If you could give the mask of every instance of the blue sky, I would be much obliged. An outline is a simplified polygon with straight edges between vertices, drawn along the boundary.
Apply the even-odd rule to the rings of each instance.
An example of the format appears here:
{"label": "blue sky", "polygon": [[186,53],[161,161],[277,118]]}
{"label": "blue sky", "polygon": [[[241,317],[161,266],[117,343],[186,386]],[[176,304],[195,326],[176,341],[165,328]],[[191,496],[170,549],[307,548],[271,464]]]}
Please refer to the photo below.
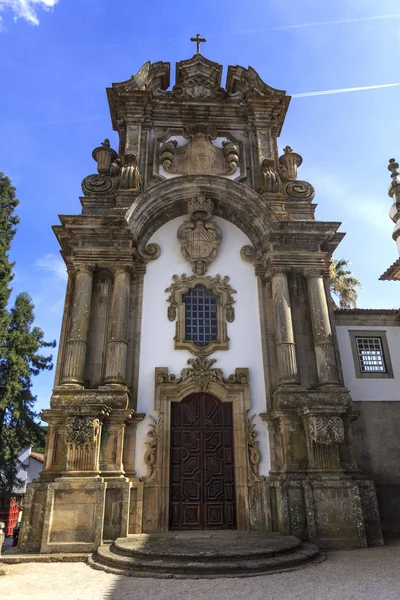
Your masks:
{"label": "blue sky", "polygon": [[[12,249],[12,259],[16,261],[14,292],[28,291],[34,299],[37,324],[45,330],[47,339],[58,339],[65,291],[65,273],[51,225],[58,223],[58,214],[80,213],[81,180],[96,169],[90,152],[107,136],[116,148],[117,134],[111,130],[105,88],[136,73],[146,60],[175,62],[190,57],[196,49],[188,40],[199,31],[208,40],[202,51],[205,56],[224,65],[237,64],[254,67],[268,84],[294,95],[309,92],[400,83],[400,0],[249,0],[245,3],[238,0],[180,0],[143,2],[127,0],[0,0],[0,139],[0,169],[10,177],[17,188],[20,204],[18,211],[21,221]],[[398,257],[388,213],[391,204],[387,191],[391,176],[386,169],[389,157],[400,157],[399,114],[400,86],[354,92],[293,98],[280,141],[280,149],[289,144],[304,157],[298,176],[316,186],[317,219],[343,222],[341,230],[348,232],[336,256],[351,260],[353,272],[363,283],[358,302],[359,307],[390,308],[399,306],[399,286],[394,282],[378,282],[379,275]],[[54,374],[40,374],[34,386],[39,408],[48,406]]]}

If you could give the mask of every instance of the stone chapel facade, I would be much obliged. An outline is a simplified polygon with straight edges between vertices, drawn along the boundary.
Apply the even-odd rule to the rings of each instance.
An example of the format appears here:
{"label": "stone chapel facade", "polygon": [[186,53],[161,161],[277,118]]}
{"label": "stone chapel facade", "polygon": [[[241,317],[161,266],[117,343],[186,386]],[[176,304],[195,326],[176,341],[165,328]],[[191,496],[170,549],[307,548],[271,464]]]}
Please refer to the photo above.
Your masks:
{"label": "stone chapel facade", "polygon": [[279,531],[312,541],[322,547],[360,547],[383,543],[374,483],[360,471],[355,456],[351,424],[355,417],[350,394],[344,383],[327,280],[329,259],[345,234],[337,233],[340,223],[315,221],[314,187],[296,176],[303,158],[288,147],[279,155],[277,142],[291,98],[264,83],[251,67],[229,66],[225,87],[221,86],[222,66],[199,55],[177,63],[175,81],[170,90],[170,63],[146,63],[134,77],[107,89],[113,128],[120,134],[118,153],[106,141],[92,152],[99,172],[82,180],[81,215],[60,215],[61,224],[54,227],[68,271],[68,282],[53,395],[42,417],[49,425],[43,472],[27,491],[20,548],[40,552],[94,551],[103,541],[142,532],[163,532],[173,529],[226,529]]}

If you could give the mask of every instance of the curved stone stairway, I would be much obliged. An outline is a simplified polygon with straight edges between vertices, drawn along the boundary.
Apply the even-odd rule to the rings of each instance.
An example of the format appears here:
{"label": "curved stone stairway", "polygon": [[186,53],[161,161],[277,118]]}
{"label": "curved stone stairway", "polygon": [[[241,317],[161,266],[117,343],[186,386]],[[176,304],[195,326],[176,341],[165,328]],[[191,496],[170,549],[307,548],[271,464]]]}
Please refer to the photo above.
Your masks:
{"label": "curved stone stairway", "polygon": [[93,567],[110,573],[141,577],[166,578],[191,578],[240,577],[292,569],[323,558],[315,544],[304,542],[293,536],[286,536],[274,533],[252,533],[233,531],[187,531],[159,534],[142,534],[117,539],[113,544],[103,544],[89,559],[89,564]]}

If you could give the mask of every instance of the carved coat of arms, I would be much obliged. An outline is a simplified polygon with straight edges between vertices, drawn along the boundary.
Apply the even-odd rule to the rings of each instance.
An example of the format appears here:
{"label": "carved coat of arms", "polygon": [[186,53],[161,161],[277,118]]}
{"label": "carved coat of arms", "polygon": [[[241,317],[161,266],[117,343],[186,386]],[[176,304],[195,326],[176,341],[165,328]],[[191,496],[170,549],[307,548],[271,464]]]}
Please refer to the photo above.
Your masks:
{"label": "carved coat of arms", "polygon": [[218,225],[214,222],[210,220],[212,215],[213,205],[212,201],[201,195],[189,201],[188,206],[190,220],[185,221],[178,227],[177,236],[181,245],[181,252],[185,259],[192,264],[193,272],[198,275],[202,275],[206,273],[208,265],[216,258],[222,237],[222,232]]}

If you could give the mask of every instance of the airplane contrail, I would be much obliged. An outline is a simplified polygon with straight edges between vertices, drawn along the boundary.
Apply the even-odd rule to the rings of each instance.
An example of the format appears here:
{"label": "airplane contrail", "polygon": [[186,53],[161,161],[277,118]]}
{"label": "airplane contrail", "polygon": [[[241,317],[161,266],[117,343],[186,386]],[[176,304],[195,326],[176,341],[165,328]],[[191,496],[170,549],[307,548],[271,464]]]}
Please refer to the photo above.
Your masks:
{"label": "airplane contrail", "polygon": [[[243,35],[257,33],[264,33],[278,31],[283,31],[293,29],[298,29],[312,27],[332,25],[358,23],[372,21],[395,19],[400,18],[400,13],[395,14],[370,16],[368,17],[358,17],[346,19],[327,21],[312,22],[288,25],[277,26],[269,28],[245,30],[225,34],[228,35]],[[207,36],[210,38],[220,36],[220,34]]]}
{"label": "airplane contrail", "polygon": [[375,89],[387,88],[392,87],[396,87],[400,86],[400,82],[398,83],[382,84],[378,85],[366,86],[346,88],[309,92],[294,94],[290,95],[294,98],[318,96],[336,94]]}

